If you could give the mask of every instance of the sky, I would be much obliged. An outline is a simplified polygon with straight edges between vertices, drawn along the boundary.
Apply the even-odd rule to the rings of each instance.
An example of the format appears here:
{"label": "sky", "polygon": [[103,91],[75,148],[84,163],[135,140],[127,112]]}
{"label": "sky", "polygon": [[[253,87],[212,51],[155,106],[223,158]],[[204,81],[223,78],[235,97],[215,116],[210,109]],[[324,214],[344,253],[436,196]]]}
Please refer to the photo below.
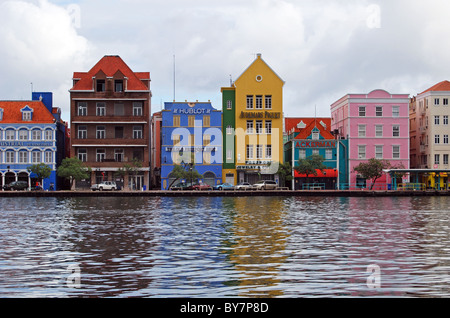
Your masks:
{"label": "sky", "polygon": [[62,108],[63,119],[69,121],[70,89],[72,85],[73,72],[87,72],[105,55],[119,55],[135,72],[151,72],[152,113],[161,110],[166,101],[211,101],[214,108],[222,109],[220,87],[229,86],[252,63],[258,53],[285,82],[283,91],[284,115],[288,117],[330,117],[330,105],[345,95],[351,93],[368,93],[375,89],[383,89],[393,94],[409,94],[413,96],[444,80],[450,80],[450,18],[450,0],[231,0],[225,1],[203,0],[0,0],[0,100],[30,100],[32,91],[54,92],[54,106]]}

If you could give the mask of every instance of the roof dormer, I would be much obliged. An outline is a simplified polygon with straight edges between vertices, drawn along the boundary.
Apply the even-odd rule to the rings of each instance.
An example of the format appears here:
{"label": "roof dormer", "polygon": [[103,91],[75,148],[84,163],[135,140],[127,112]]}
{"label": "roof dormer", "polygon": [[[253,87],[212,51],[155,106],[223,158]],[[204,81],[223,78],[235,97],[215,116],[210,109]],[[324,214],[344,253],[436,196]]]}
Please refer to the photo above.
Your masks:
{"label": "roof dormer", "polygon": [[20,110],[22,114],[22,121],[32,121],[33,116],[33,112],[34,110],[27,105],[25,107]]}

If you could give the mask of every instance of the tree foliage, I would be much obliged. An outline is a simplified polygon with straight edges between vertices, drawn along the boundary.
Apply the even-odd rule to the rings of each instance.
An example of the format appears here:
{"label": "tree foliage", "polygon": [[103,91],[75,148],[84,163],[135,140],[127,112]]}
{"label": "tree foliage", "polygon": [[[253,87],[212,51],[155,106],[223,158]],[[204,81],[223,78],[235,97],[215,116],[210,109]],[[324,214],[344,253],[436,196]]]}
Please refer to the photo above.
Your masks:
{"label": "tree foliage", "polygon": [[52,170],[50,166],[44,163],[39,163],[28,167],[27,170],[31,173],[35,174],[39,180],[43,181],[43,179],[49,178],[52,172]]}
{"label": "tree foliage", "polygon": [[173,184],[178,180],[180,179],[184,179],[189,180],[190,183],[191,179],[193,181],[204,177],[195,169],[194,164],[187,164],[179,165],[175,164],[173,169],[170,174],[170,177],[175,179],[170,183],[170,184],[168,188],[169,190]]}
{"label": "tree foliage", "polygon": [[290,163],[291,162],[285,162],[283,163],[278,165],[278,169],[277,174],[279,175],[280,181],[280,185],[282,185],[284,186],[286,182],[291,181],[292,181],[293,177],[292,174],[292,167]]}
{"label": "tree foliage", "polygon": [[361,175],[361,177],[367,180],[371,180],[372,184],[370,188],[372,190],[376,180],[380,178],[384,174],[383,170],[391,167],[390,162],[386,160],[371,158],[367,162],[363,162],[353,168],[354,171]]}
{"label": "tree foliage", "polygon": [[302,174],[306,174],[307,178],[311,175],[317,176],[317,170],[321,171],[326,170],[327,166],[323,164],[324,158],[318,154],[314,154],[305,159],[300,159],[298,160],[298,164],[294,168],[298,173]]}
{"label": "tree foliage", "polygon": [[74,183],[76,180],[80,180],[89,178],[91,170],[91,168],[85,166],[81,160],[75,157],[70,157],[72,158],[67,158],[63,160],[61,166],[57,170],[58,176],[71,180],[72,189],[74,187]]}

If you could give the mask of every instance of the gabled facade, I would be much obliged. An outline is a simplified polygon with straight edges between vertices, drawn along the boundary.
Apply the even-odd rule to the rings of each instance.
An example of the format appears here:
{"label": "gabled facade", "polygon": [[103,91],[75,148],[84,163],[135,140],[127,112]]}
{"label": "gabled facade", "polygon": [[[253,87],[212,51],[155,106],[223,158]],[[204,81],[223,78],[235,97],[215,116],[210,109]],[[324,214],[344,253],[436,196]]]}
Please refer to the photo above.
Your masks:
{"label": "gabled facade", "polygon": [[278,169],[278,163],[283,163],[283,90],[284,82],[258,54],[255,60],[231,86],[222,88],[223,113],[224,151],[223,181],[235,184],[242,182],[254,183],[260,179],[270,179],[278,181],[276,173]]}
{"label": "gabled facade", "polygon": [[[58,190],[61,186],[56,174],[57,168],[66,155],[65,150],[65,130],[67,126],[58,117],[53,115],[52,98],[52,93],[33,93],[33,99],[37,99],[30,101],[0,101],[0,186],[2,187],[14,181],[24,181],[28,183],[28,188],[31,189],[35,187],[37,182],[45,190]],[[50,167],[52,171],[51,176],[43,180],[43,183],[35,177],[38,177],[28,171],[28,167],[40,163],[44,163]],[[47,96],[44,101],[41,96]]]}
{"label": "gabled facade", "polygon": [[289,161],[294,168],[300,159],[305,159],[315,154],[322,156],[324,160],[323,163],[328,168],[322,171],[317,171],[317,175],[302,175],[293,169],[293,177],[292,188],[296,190],[307,190],[312,188],[319,189],[339,189],[339,183],[344,184],[348,182],[346,178],[347,174],[347,140],[339,140],[332,134],[331,127],[331,118],[285,118],[286,140],[284,147],[285,155],[285,161]]}
{"label": "gabled facade", "polygon": [[[349,158],[348,174],[349,187],[365,188],[370,183],[358,175],[353,168],[359,164],[373,158],[387,160],[393,166],[409,169],[410,165],[409,154],[409,94],[392,94],[383,90],[375,90],[367,94],[350,94],[346,95],[331,105],[332,132],[336,130],[339,138],[348,140]],[[386,189],[391,182],[390,177],[385,175],[377,181],[375,189]]]}
{"label": "gabled facade", "polygon": [[[103,181],[116,181],[125,189],[132,189],[136,190],[149,189],[150,177],[150,128],[151,106],[150,72],[134,72],[129,67],[119,56],[112,56],[106,55],[89,72],[74,72],[73,77],[73,86],[70,90],[71,110],[71,155],[77,157],[92,169],[91,178],[79,186],[84,187]],[[122,178],[117,176],[116,172],[130,166],[138,173],[127,174]]]}

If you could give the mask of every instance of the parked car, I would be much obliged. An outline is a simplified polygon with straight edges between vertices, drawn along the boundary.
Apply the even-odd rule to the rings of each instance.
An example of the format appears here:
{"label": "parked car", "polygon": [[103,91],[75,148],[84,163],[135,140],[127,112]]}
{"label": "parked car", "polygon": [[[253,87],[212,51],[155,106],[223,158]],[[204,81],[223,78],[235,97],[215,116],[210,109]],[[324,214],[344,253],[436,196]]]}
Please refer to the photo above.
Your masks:
{"label": "parked car", "polygon": [[250,183],[246,182],[242,182],[238,184],[235,187],[236,190],[242,190],[251,189],[252,187],[252,185]]}
{"label": "parked car", "polygon": [[228,183],[222,183],[220,184],[219,184],[213,187],[214,190],[221,190],[219,191],[226,190],[234,190],[234,186],[232,184]]}
{"label": "parked car", "polygon": [[260,181],[259,181],[253,185],[253,188],[259,190],[275,190],[278,186],[277,182],[269,180],[262,180]]}
{"label": "parked car", "polygon": [[184,182],[180,183],[171,187],[170,186],[170,190],[176,191],[185,190],[189,190],[190,186],[191,188],[191,183],[182,183]]}
{"label": "parked car", "polygon": [[189,187],[189,189],[196,190],[212,190],[212,187],[208,184],[203,183],[201,184],[195,184],[191,187]]}
{"label": "parked car", "polygon": [[114,191],[118,189],[118,188],[115,182],[111,181],[104,181],[100,183],[92,185],[91,188],[92,191],[100,191],[109,190]]}
{"label": "parked car", "polygon": [[19,190],[27,190],[28,188],[28,182],[24,181],[14,181],[8,184],[3,187],[4,190],[12,190],[10,191]]}

